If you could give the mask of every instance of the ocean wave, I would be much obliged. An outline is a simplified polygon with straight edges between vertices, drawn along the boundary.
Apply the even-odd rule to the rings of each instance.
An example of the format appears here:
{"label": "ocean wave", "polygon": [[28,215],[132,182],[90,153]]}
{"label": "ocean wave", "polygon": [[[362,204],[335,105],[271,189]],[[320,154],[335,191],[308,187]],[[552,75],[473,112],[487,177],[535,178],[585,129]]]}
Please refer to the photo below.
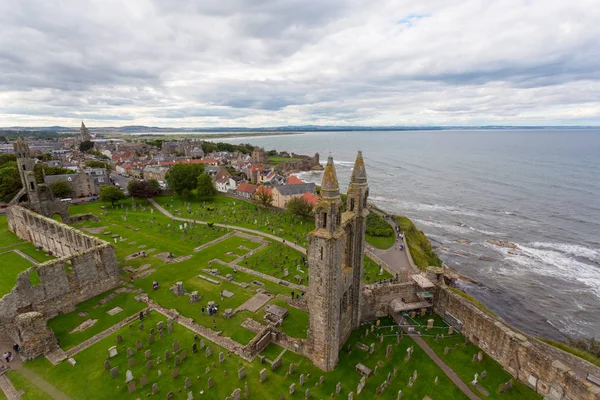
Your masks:
{"label": "ocean wave", "polygon": [[569,282],[575,281],[583,285],[596,296],[600,299],[600,268],[594,266],[583,262],[578,261],[570,255],[557,251],[526,246],[516,243],[521,250],[514,254],[507,253],[509,249],[491,245],[489,246],[504,254],[506,259],[510,261],[515,265],[523,267],[524,271],[539,275],[552,277]]}
{"label": "ocean wave", "polygon": [[[354,161],[335,160],[334,161],[334,165],[338,165],[346,167],[353,167],[355,163]],[[320,164],[325,165],[327,164],[327,160],[323,161],[320,161]]]}
{"label": "ocean wave", "polygon": [[408,202],[396,199],[389,198],[381,196],[370,196],[370,199],[376,202],[394,204],[399,205],[401,208],[409,210],[419,211],[438,212],[450,214],[476,217],[481,218],[486,216],[483,214],[461,209],[454,207],[436,204],[420,203]]}
{"label": "ocean wave", "polygon": [[562,243],[535,242],[530,245],[539,249],[544,249],[557,250],[563,253],[576,257],[580,257],[585,258],[591,261],[596,263],[600,263],[600,250],[591,248],[584,246],[572,244]]}
{"label": "ocean wave", "polygon": [[493,232],[475,228],[464,224],[456,225],[445,224],[427,220],[414,219],[415,223],[437,228],[442,230],[459,234],[466,234],[476,232],[484,235],[491,236],[501,236],[502,234],[497,232]]}

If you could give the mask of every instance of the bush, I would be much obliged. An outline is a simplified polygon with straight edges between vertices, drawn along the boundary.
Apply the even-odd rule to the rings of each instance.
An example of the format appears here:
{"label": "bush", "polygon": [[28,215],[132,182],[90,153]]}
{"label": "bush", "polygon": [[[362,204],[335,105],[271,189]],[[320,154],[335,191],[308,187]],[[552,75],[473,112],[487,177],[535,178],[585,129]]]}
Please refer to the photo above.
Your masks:
{"label": "bush", "polygon": [[159,194],[160,190],[159,186],[158,188],[149,181],[145,182],[135,180],[131,180],[128,184],[128,191],[131,196],[146,198],[150,198]]}
{"label": "bush", "polygon": [[438,256],[432,250],[430,242],[422,231],[419,231],[409,218],[402,216],[394,216],[394,221],[401,229],[405,236],[406,242],[415,265],[424,270],[429,266],[441,266],[442,263]]}
{"label": "bush", "polygon": [[288,212],[299,217],[307,219],[314,215],[313,209],[313,205],[305,200],[303,197],[296,197],[287,202],[286,208]]}
{"label": "bush", "polygon": [[72,196],[73,191],[72,187],[70,183],[66,181],[56,181],[58,182],[54,182],[50,185],[50,189],[51,189],[54,196],[58,198],[67,198]]}
{"label": "bush", "polygon": [[381,215],[375,212],[371,212],[367,217],[366,226],[366,233],[371,236],[388,237],[394,235],[394,230],[390,224],[386,221],[385,221]]}
{"label": "bush", "polygon": [[102,187],[100,193],[100,197],[101,201],[106,202],[110,202],[114,206],[115,202],[126,198],[125,194],[118,188],[114,186],[107,185]]}
{"label": "bush", "polygon": [[198,177],[204,173],[204,166],[201,164],[175,164],[168,172],[165,178],[171,189],[173,189],[176,193],[185,197],[189,196],[194,189],[198,186]]}

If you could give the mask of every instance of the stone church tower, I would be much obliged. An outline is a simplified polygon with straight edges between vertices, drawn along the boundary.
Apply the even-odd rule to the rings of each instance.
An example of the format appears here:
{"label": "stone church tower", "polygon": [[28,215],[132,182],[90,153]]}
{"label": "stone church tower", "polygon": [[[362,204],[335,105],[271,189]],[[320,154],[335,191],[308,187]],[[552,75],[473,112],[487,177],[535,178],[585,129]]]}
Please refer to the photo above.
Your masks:
{"label": "stone church tower", "polygon": [[361,152],[358,152],[348,191],[346,211],[343,210],[337,177],[332,157],[329,157],[324,172],[321,188],[321,197],[315,208],[315,230],[309,234],[309,245],[308,250],[309,274],[308,306],[310,315],[308,340],[312,350],[312,361],[318,367],[327,371],[332,370],[338,362],[338,353],[352,331],[358,328],[360,323],[360,306],[361,286],[364,262],[364,246],[365,224],[367,213],[366,206],[368,195],[367,176]]}
{"label": "stone church tower", "polygon": [[83,121],[82,121],[80,129],[80,138],[82,142],[91,140],[91,136],[88,129],[85,125]]}
{"label": "stone church tower", "polygon": [[22,137],[19,137],[13,146],[16,157],[18,169],[23,187],[11,202],[11,204],[18,203],[27,196],[27,200],[26,207],[44,216],[51,217],[56,214],[60,215],[64,222],[68,222],[70,219],[68,211],[68,204],[55,199],[51,190],[47,185],[37,183],[34,170],[35,165],[34,161],[30,156],[29,147]]}

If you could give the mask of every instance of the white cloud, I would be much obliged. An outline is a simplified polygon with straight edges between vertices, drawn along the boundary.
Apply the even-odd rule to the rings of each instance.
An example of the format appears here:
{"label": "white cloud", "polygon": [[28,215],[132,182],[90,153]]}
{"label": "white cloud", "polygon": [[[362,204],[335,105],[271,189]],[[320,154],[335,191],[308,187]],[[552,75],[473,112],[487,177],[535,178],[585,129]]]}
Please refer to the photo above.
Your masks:
{"label": "white cloud", "polygon": [[91,126],[141,124],[165,126],[268,126],[301,124],[358,125],[600,124],[600,41],[600,9],[593,0],[467,1],[435,0],[424,2],[390,0],[248,1],[149,1],[65,0],[58,2],[24,0],[17,2],[0,2],[0,126],[21,125],[35,126],[54,125],[77,126],[81,118]]}

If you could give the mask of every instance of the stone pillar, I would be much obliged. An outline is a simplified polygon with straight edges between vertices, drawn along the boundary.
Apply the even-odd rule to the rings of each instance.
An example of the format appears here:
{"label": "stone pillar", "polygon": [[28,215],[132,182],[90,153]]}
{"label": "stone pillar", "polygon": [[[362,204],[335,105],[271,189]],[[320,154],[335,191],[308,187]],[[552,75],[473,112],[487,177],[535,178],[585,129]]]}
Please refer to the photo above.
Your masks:
{"label": "stone pillar", "polygon": [[40,312],[28,312],[16,316],[15,321],[15,325],[21,349],[20,354],[23,360],[27,361],[56,350],[58,347],[58,342],[51,329],[47,327],[45,318]]}

